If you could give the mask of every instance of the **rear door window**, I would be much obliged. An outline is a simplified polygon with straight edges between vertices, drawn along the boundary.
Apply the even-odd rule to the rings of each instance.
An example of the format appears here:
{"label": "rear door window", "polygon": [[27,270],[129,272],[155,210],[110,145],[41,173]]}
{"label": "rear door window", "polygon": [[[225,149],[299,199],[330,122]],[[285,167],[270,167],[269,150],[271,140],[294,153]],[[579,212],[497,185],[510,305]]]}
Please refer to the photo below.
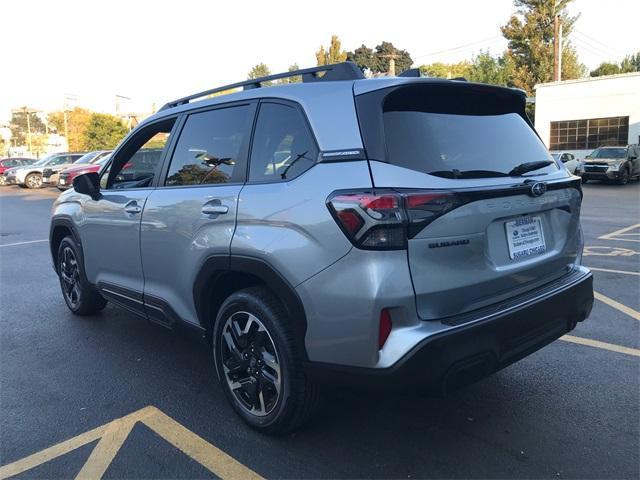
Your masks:
{"label": "rear door window", "polygon": [[253,182],[273,182],[289,180],[298,176],[313,166],[317,159],[319,152],[307,126],[306,120],[299,109],[293,106],[279,103],[264,102],[260,106],[253,142],[251,155],[249,180]]}
{"label": "rear door window", "polygon": [[244,144],[248,139],[250,129],[252,106],[248,105],[240,105],[191,114],[187,119],[176,146],[165,182],[166,186],[217,184],[243,181],[245,176],[244,165],[240,161],[241,151]]}

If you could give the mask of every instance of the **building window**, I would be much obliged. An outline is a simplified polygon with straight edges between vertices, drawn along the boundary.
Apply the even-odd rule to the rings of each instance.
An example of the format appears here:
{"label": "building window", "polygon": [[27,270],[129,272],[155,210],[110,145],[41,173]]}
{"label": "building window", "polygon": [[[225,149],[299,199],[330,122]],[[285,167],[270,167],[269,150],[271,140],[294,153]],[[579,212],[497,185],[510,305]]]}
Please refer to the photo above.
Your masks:
{"label": "building window", "polygon": [[550,150],[573,150],[594,149],[601,146],[614,145],[626,145],[628,141],[629,117],[615,117],[551,122],[550,135]]}

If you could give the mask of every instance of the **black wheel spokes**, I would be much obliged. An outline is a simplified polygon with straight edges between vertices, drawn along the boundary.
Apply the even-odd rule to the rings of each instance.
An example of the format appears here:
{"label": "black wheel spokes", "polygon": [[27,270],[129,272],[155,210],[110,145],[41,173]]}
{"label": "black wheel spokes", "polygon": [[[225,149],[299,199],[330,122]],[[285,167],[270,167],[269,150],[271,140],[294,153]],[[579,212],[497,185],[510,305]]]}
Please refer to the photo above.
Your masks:
{"label": "black wheel spokes", "polygon": [[275,406],[280,395],[281,377],[280,365],[274,343],[263,324],[252,314],[245,312],[236,312],[226,321],[223,331],[222,358],[226,380],[231,390],[244,408],[251,413],[258,416],[264,416],[271,412]]}
{"label": "black wheel spokes", "polygon": [[78,304],[80,300],[80,283],[78,265],[73,251],[68,246],[63,250],[62,261],[60,267],[60,275],[62,282],[63,292],[68,301],[74,306]]}

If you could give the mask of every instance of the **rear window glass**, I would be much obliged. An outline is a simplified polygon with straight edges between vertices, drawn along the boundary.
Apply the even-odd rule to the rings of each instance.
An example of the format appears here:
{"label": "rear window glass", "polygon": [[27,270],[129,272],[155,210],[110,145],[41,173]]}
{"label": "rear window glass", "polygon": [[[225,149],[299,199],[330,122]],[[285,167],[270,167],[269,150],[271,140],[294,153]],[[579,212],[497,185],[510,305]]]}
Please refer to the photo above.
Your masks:
{"label": "rear window glass", "polygon": [[[388,158],[391,164],[446,178],[477,178],[509,175],[517,165],[530,162],[551,161],[551,157],[542,143],[520,115],[516,113],[507,113],[496,115],[472,115],[437,113],[418,111],[392,111],[384,113],[384,128]],[[547,166],[526,173],[535,175],[557,171],[557,164],[553,163]]]}
{"label": "rear window glass", "polygon": [[445,178],[473,178],[547,174],[557,171],[559,167],[526,119],[524,98],[520,92],[504,88],[460,82],[423,81],[396,88],[380,90],[358,96],[356,102],[365,144],[370,159],[380,160],[405,168]]}

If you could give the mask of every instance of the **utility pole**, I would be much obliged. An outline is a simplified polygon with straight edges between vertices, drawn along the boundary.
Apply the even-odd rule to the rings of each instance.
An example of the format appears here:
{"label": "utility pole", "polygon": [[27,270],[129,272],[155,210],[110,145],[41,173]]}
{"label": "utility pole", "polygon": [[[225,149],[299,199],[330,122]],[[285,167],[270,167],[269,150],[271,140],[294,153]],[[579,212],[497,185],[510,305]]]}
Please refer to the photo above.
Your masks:
{"label": "utility pole", "polygon": [[562,46],[563,32],[562,23],[559,15],[555,15],[554,20],[554,41],[553,45],[554,49],[554,70],[553,77],[554,81],[561,81],[562,58],[563,44]]}
{"label": "utility pole", "polygon": [[399,56],[399,55],[395,53],[391,53],[393,54],[387,54],[379,56],[382,58],[389,58],[388,75],[391,76],[396,76],[395,61]]}
{"label": "utility pole", "polygon": [[72,94],[65,94],[63,101],[63,107],[64,129],[64,135],[67,142],[67,148],[69,148],[68,121],[68,111],[70,110],[69,105],[70,102],[77,102],[77,96]]}
{"label": "utility pole", "polygon": [[32,154],[32,150],[31,125],[30,118],[32,114],[39,112],[39,110],[34,109],[24,106],[20,108],[12,111],[17,112],[23,113],[26,117],[27,127],[27,137],[26,135],[28,151]]}

